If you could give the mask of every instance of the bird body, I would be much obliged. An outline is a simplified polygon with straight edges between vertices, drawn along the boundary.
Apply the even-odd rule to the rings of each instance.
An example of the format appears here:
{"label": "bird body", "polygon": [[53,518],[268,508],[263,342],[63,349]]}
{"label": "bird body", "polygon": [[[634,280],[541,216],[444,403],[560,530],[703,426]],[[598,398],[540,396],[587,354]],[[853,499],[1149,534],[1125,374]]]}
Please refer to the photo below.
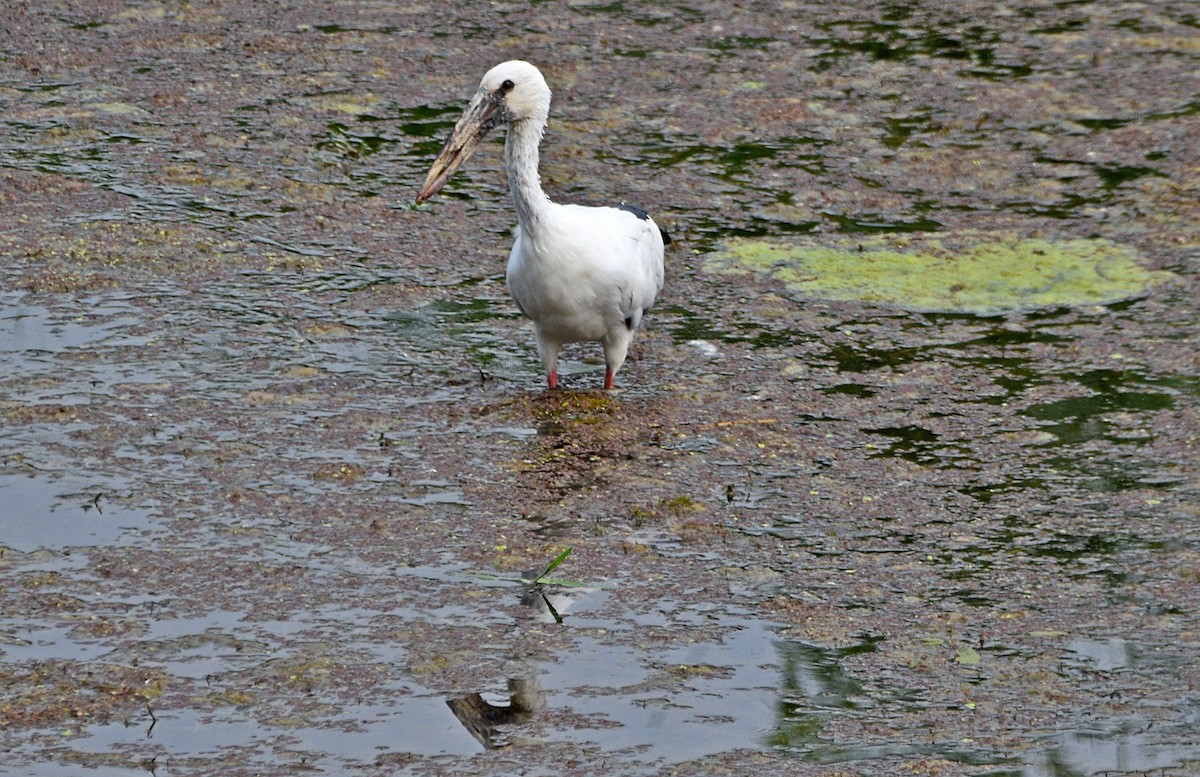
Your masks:
{"label": "bird body", "polygon": [[[606,367],[606,388],[621,365],[644,312],[652,306],[663,284],[663,243],[657,228],[650,222],[621,209],[550,204],[550,215],[538,230],[520,230],[509,259],[506,276],[509,290],[521,311],[534,322],[539,351],[550,382],[556,384],[557,351],[565,343],[596,340],[603,345]],[[589,241],[578,240],[581,234],[593,235]]]}
{"label": "bird body", "polygon": [[511,192],[518,219],[517,237],[508,261],[506,280],[517,306],[534,324],[539,352],[551,389],[557,386],[557,354],[564,343],[596,340],[602,344],[606,362],[605,388],[613,388],[613,378],[625,360],[633,335],[664,285],[664,247],[671,240],[642,210],[633,206],[597,207],[553,203],[543,192],[537,170],[539,144],[549,114],[550,92],[539,70],[527,63],[513,60],[490,69],[430,171],[417,201],[421,202],[440,189],[494,125],[508,124],[505,153]]}

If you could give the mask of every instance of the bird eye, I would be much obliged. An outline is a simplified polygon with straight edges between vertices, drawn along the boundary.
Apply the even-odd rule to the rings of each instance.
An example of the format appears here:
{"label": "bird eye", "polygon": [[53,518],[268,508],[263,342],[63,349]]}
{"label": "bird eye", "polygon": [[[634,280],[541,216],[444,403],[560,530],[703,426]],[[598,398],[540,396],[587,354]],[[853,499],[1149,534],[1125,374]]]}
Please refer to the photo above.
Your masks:
{"label": "bird eye", "polygon": [[510,79],[506,79],[501,85],[499,91],[502,94],[506,94],[512,90],[515,86],[514,82]]}

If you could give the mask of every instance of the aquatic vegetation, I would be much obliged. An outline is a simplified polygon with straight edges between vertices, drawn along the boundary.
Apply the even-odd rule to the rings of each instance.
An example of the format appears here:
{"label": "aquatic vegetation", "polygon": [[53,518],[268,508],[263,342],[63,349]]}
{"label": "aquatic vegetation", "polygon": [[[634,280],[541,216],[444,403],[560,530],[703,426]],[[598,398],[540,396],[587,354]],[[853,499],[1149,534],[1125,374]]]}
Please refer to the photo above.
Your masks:
{"label": "aquatic vegetation", "polygon": [[956,312],[991,315],[1014,311],[1113,303],[1142,296],[1154,286],[1173,277],[1171,273],[1145,269],[1133,249],[1107,240],[1083,239],[1057,241],[981,235],[974,243],[958,249],[936,239],[882,237],[871,240],[831,244],[810,240],[781,243],[758,240],[732,240],[707,258],[707,270],[728,275],[762,274],[779,281],[805,297],[834,300],[859,300],[927,312]]}
{"label": "aquatic vegetation", "polygon": [[[0,145],[0,441],[0,687],[5,771],[248,773],[560,773],[564,767],[624,774],[1195,774],[1195,702],[1200,566],[1196,529],[1200,222],[1195,2],[1153,3],[839,3],[801,14],[792,4],[451,4],[445,13],[386,3],[57,4],[46,14],[0,4],[0,18],[39,48],[9,44]],[[481,51],[532,57],[561,83],[542,161],[547,192],[560,201],[647,206],[679,241],[667,257],[667,290],[637,348],[637,379],[625,391],[538,391],[526,323],[503,289],[512,218],[499,174],[416,211],[407,205],[458,116]],[[579,350],[570,358],[580,387],[599,366]],[[504,164],[500,140],[479,151],[484,168]]]}

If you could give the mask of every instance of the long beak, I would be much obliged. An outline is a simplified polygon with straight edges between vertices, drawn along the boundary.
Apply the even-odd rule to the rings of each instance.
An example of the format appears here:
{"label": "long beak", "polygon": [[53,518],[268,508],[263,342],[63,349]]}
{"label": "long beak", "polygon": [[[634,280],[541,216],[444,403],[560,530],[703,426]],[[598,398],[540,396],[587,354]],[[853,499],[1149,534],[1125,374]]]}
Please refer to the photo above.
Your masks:
{"label": "long beak", "polygon": [[494,117],[499,103],[492,94],[484,90],[479,90],[456,124],[451,135],[435,160],[415,201],[418,205],[433,196],[449,179],[458,168],[469,158],[481,141],[495,125]]}

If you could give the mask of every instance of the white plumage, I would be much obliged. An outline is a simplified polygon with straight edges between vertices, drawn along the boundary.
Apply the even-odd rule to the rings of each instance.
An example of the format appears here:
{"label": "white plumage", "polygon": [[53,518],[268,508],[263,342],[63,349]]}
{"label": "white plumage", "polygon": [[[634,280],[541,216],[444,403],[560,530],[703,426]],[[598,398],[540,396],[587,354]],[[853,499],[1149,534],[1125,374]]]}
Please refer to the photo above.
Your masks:
{"label": "white plumage", "polygon": [[508,125],[505,153],[511,192],[518,219],[517,238],[510,255],[506,274],[509,290],[521,311],[534,322],[539,351],[551,389],[557,386],[557,355],[562,344],[583,341],[600,341],[606,361],[605,388],[612,388],[614,376],[625,360],[633,335],[663,286],[664,246],[671,240],[643,211],[633,206],[593,207],[554,204],[543,192],[538,173],[538,147],[547,122],[551,93],[539,70],[525,61],[509,61],[492,68],[483,78],[479,88],[432,167],[416,201],[423,202],[439,190],[494,126]]}

